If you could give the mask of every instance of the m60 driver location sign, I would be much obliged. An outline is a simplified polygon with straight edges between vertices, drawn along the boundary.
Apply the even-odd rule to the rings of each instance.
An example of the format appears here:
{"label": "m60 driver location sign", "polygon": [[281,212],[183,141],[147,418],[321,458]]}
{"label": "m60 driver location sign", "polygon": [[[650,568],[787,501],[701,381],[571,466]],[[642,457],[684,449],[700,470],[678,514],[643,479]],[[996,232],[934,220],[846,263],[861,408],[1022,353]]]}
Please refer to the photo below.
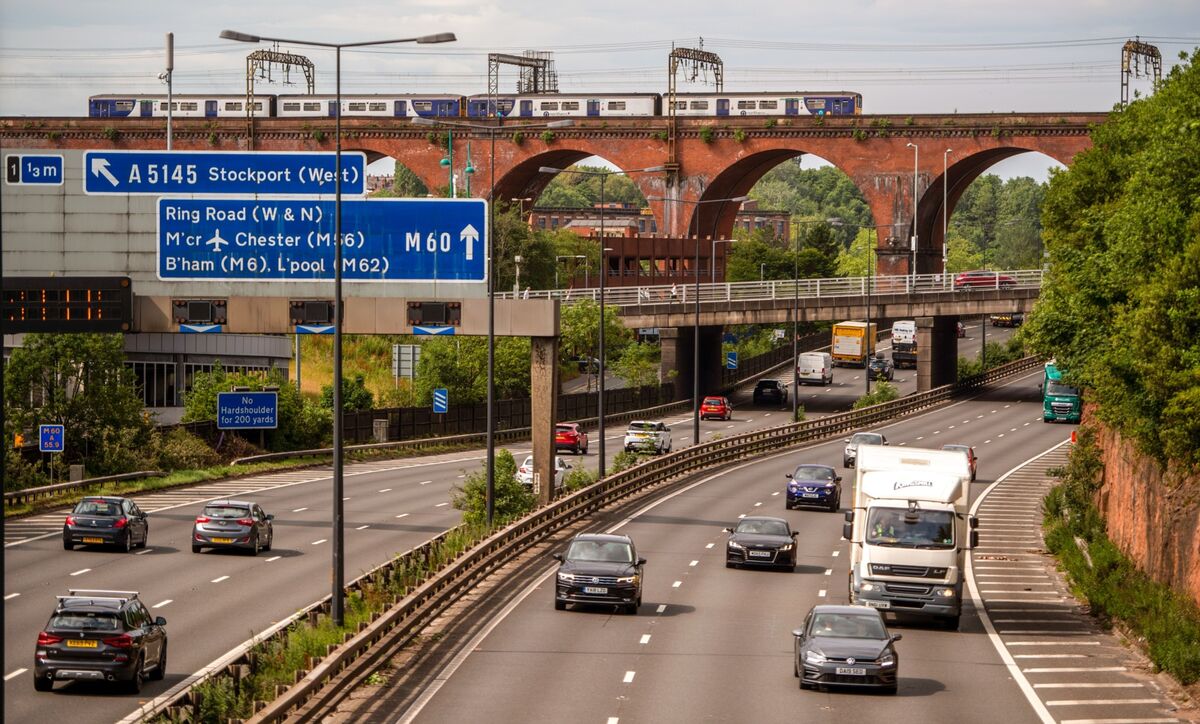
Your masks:
{"label": "m60 driver location sign", "polygon": [[[334,276],[335,202],[300,198],[277,199],[247,198],[200,199],[163,197],[158,202],[158,278],[165,280],[231,281],[235,280],[280,281],[332,280]],[[453,283],[486,281],[487,205],[483,199],[378,199],[342,201],[342,276],[348,281],[433,281]]]}

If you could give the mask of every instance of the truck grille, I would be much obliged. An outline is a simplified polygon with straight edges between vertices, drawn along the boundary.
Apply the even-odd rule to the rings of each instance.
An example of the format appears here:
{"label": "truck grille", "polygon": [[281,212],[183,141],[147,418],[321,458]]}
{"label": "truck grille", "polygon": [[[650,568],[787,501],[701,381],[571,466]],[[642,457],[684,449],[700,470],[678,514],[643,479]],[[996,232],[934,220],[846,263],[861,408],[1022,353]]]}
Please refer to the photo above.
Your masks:
{"label": "truck grille", "polygon": [[885,584],[885,590],[890,593],[907,594],[913,594],[925,596],[930,594],[932,590],[930,586],[907,584],[902,584],[889,582]]}
{"label": "truck grille", "polygon": [[934,578],[941,579],[945,577],[947,570],[944,566],[935,568],[912,566],[871,564],[871,573],[877,575],[890,575],[919,578]]}
{"label": "truck grille", "polygon": [[1057,415],[1065,415],[1071,413],[1074,407],[1073,403],[1052,402],[1051,405],[1052,411]]}

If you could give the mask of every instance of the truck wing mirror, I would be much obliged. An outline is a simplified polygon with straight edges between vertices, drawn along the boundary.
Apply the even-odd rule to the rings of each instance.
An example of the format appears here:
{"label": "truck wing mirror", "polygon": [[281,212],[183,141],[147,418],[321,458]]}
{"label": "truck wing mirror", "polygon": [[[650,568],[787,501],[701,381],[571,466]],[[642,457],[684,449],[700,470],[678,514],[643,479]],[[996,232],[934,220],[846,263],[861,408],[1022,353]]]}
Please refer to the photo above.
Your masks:
{"label": "truck wing mirror", "polygon": [[972,516],[968,518],[969,522],[970,529],[977,529],[979,525],[979,521],[976,516]]}
{"label": "truck wing mirror", "polygon": [[979,544],[979,535],[978,530],[970,530],[970,537],[969,541],[971,550],[977,548]]}
{"label": "truck wing mirror", "polygon": [[844,518],[847,523],[852,523],[854,520],[855,514],[854,510],[847,510],[844,515]]}
{"label": "truck wing mirror", "polygon": [[844,523],[842,531],[842,538],[845,540],[852,540],[853,523]]}

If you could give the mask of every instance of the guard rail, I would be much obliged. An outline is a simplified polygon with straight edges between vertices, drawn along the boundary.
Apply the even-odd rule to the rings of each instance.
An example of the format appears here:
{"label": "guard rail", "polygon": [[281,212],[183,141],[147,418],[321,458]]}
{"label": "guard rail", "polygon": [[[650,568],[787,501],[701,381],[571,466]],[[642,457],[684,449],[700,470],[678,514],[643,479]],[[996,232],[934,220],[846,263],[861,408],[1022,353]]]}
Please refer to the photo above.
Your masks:
{"label": "guard rail", "polygon": [[[678,450],[628,468],[534,512],[496,532],[435,573],[404,598],[301,675],[294,684],[253,715],[252,722],[278,722],[290,717],[300,720],[318,720],[322,711],[349,693],[355,684],[364,680],[387,652],[411,638],[481,579],[551,533],[623,498],[684,475],[832,436],[930,408],[963,391],[972,390],[1008,376],[1036,369],[1041,360],[1030,357],[996,367],[961,382],[874,406],[811,421],[766,428]],[[166,713],[173,722],[195,721],[200,706],[190,695],[191,688],[231,666],[188,678],[161,698],[149,703],[125,722]],[[446,539],[452,530],[356,579],[346,588],[350,591],[411,561],[417,551],[429,551],[433,542]],[[329,604],[327,598],[288,620],[293,624]],[[243,660],[254,644],[247,642],[233,661]]]}
{"label": "guard rail", "polygon": [[83,489],[95,485],[108,482],[116,482],[125,480],[165,476],[167,473],[160,471],[138,471],[133,472],[67,482],[7,492],[4,493],[4,501],[6,505],[17,505],[28,501],[62,492]]}

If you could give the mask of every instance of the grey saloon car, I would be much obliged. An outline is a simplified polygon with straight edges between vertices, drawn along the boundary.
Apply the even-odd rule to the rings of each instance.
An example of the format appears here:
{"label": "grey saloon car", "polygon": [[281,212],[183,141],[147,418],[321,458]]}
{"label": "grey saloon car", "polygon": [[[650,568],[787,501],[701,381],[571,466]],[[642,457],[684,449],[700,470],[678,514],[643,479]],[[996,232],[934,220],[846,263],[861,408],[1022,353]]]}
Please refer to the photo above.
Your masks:
{"label": "grey saloon car", "polygon": [[894,643],[902,638],[900,634],[889,634],[880,612],[869,607],[840,605],[817,605],[809,612],[802,627],[793,631],[794,645],[794,673],[801,689],[835,686],[878,688],[888,693],[896,694],[899,659]]}
{"label": "grey saloon car", "polygon": [[266,514],[258,504],[246,501],[227,500],[212,502],[206,505],[201,514],[195,519],[192,536],[192,553],[200,553],[203,548],[230,548],[243,550],[255,555],[261,550],[270,550],[273,542],[273,515]]}

